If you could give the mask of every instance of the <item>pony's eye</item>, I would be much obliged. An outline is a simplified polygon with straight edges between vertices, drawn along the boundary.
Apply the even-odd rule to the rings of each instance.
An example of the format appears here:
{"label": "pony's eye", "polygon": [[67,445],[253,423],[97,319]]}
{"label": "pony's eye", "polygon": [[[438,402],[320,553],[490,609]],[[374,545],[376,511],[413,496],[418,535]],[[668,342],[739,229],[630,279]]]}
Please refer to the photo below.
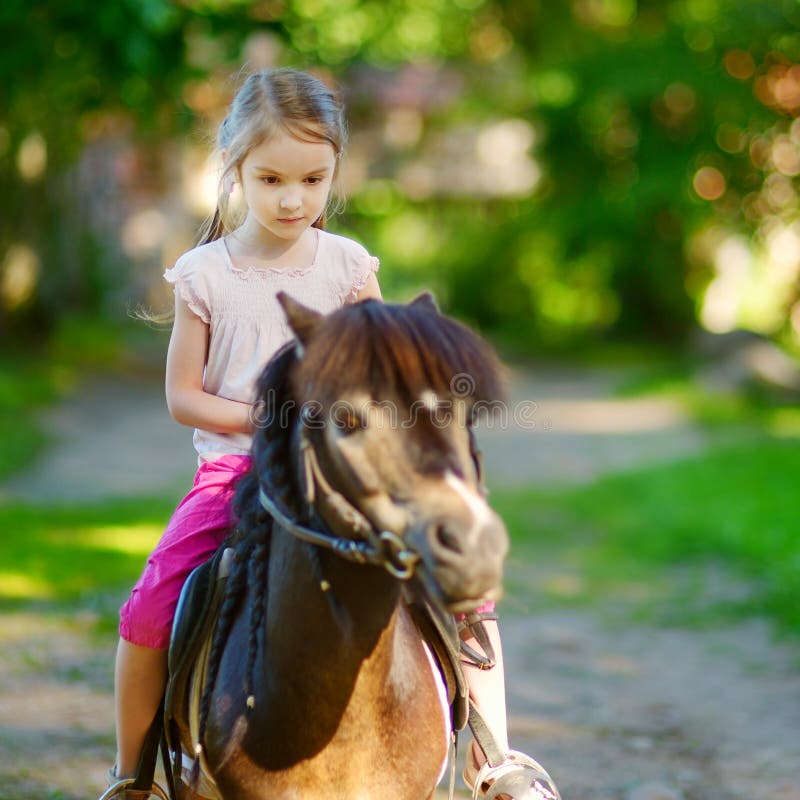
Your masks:
{"label": "pony's eye", "polygon": [[365,422],[358,414],[350,414],[347,418],[345,425],[345,430],[351,433],[364,429],[366,426]]}
{"label": "pony's eye", "polygon": [[366,428],[366,422],[354,409],[345,407],[340,407],[333,410],[332,417],[332,424],[342,435],[349,435]]}

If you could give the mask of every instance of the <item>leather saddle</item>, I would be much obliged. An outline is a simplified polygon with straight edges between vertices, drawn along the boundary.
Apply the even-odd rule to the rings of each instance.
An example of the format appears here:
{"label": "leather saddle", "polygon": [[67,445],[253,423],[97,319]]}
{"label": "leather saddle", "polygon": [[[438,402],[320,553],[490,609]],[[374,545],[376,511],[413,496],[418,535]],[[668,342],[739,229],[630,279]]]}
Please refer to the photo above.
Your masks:
{"label": "leather saddle", "polygon": [[[198,741],[199,706],[208,673],[208,660],[219,611],[224,595],[234,550],[223,546],[219,548],[212,558],[192,570],[182,589],[174,619],[168,655],[168,671],[169,675],[164,704],[164,731],[168,747],[173,755],[173,775],[177,786],[182,783],[183,753],[194,755]],[[215,798],[219,795],[201,752],[201,781],[198,788],[200,797]],[[189,736],[180,737],[178,720],[184,721],[184,731],[188,725]]]}

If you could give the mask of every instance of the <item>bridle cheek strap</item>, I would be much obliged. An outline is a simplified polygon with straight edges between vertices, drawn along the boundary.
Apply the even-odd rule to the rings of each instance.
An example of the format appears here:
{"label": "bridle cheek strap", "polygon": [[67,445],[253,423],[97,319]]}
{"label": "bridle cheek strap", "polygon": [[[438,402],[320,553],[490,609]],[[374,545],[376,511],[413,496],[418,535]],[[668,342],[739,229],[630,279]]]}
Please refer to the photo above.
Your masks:
{"label": "bridle cheek strap", "polygon": [[300,450],[303,461],[306,490],[306,500],[309,506],[314,507],[316,503],[317,486],[319,486],[321,498],[333,513],[337,521],[347,530],[355,534],[358,538],[369,542],[374,546],[376,542],[377,535],[373,526],[363,513],[354,506],[340,493],[335,490],[330,484],[323,473],[314,448],[306,437],[302,436],[300,440]]}
{"label": "bridle cheek strap", "polygon": [[309,441],[303,436],[300,445],[306,482],[306,498],[311,506],[315,505],[317,491],[315,487],[319,487],[320,497],[335,516],[341,527],[357,535],[358,539],[336,536],[327,532],[317,531],[301,524],[284,513],[261,486],[259,486],[259,503],[280,526],[299,539],[328,550],[352,563],[381,566],[397,579],[406,580],[412,577],[420,555],[408,547],[400,536],[390,531],[377,531],[365,516],[340,493],[333,489],[323,474],[315,452]]}

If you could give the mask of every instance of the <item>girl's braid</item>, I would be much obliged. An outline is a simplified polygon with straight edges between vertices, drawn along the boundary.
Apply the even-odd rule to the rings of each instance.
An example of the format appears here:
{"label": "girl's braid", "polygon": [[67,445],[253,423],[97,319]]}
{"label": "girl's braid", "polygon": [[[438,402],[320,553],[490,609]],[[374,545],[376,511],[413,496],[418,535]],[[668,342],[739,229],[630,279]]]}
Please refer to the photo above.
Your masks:
{"label": "girl's braid", "polygon": [[251,570],[254,593],[249,622],[248,651],[245,679],[245,691],[247,708],[251,709],[255,705],[254,686],[254,677],[255,665],[258,649],[258,636],[260,628],[265,616],[267,594],[266,577],[269,558],[269,537],[263,529],[259,533],[259,540],[255,544],[251,561]]}

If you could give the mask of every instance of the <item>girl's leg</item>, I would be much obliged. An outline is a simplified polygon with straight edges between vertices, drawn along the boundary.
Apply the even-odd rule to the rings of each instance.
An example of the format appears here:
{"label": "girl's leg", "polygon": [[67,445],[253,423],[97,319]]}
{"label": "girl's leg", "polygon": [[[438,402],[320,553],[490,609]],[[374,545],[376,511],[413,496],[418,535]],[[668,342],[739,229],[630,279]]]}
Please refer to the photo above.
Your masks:
{"label": "girl's leg", "polygon": [[[488,726],[500,750],[509,755],[510,749],[508,744],[504,665],[499,630],[496,620],[485,620],[484,625],[496,655],[496,666],[492,669],[482,671],[476,667],[465,665],[465,671],[470,690],[470,697]],[[523,768],[528,770],[531,792],[524,795],[544,800],[561,800],[558,791],[554,783],[541,766],[532,761]],[[472,788],[479,771],[486,761],[486,756],[474,740],[466,758],[465,781]],[[480,645],[471,636],[465,642],[481,653]],[[506,793],[498,795],[498,800],[513,800],[512,796]],[[462,636],[469,632],[466,628]],[[517,753],[523,758],[530,758]],[[498,775],[498,780],[503,779]]]}
{"label": "girl's leg", "polygon": [[117,743],[116,774],[118,778],[134,776],[146,734],[158,709],[165,687],[167,671],[167,650],[142,647],[120,638],[116,656],[115,676],[116,730]]}
{"label": "girl's leg", "polygon": [[[470,689],[470,695],[475,705],[487,724],[502,752],[509,751],[507,726],[504,667],[502,649],[498,625],[496,620],[486,620],[483,624],[494,649],[496,660],[495,668],[487,670],[481,670],[477,667],[465,664],[464,669]],[[472,751],[475,766],[479,767],[485,762],[486,758],[479,746],[473,740]],[[480,645],[465,629],[466,643],[478,651],[483,651]]]}
{"label": "girl's leg", "polygon": [[120,612],[120,641],[118,646],[115,673],[117,752],[116,777],[131,777],[135,772],[146,734],[160,703],[166,683],[169,638],[175,610],[182,587],[191,570],[212,556],[229,531],[232,521],[230,504],[236,480],[249,468],[250,458],[245,456],[227,456],[204,464],[198,470],[192,489],[178,506],[135,587]]}

